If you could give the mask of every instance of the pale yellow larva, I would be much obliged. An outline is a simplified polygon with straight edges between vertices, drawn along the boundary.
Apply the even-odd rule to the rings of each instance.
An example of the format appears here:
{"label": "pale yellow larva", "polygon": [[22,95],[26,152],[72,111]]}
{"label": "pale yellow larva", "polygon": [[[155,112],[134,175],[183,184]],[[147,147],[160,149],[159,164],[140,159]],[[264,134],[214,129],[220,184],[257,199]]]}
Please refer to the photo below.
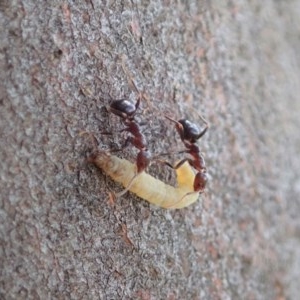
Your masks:
{"label": "pale yellow larva", "polygon": [[[176,170],[177,178],[177,187],[174,187],[163,182],[144,172],[139,174],[130,185],[129,190],[141,198],[151,203],[164,208],[169,208],[176,209],[185,207],[197,201],[199,193],[194,192],[193,186],[195,175],[190,165],[186,162]],[[99,151],[92,155],[92,156],[89,160],[106,173],[115,181],[122,184],[125,188],[128,186],[131,180],[136,174],[136,165],[124,159],[119,158],[104,151]]]}

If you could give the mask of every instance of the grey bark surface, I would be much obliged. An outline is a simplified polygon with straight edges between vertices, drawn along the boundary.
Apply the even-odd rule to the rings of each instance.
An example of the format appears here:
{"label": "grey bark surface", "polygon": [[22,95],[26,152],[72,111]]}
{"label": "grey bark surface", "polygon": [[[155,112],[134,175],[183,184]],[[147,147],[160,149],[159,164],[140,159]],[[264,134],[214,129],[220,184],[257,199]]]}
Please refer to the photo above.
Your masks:
{"label": "grey bark surface", "polygon": [[[300,117],[300,54],[299,1],[139,1],[0,1],[1,44],[0,91],[0,177],[0,299],[297,299],[300,274],[300,205],[299,201],[300,183]],[[92,150],[92,143],[85,131],[94,134],[102,150],[121,147],[126,134],[118,132],[123,126],[118,118],[107,113],[104,107],[113,99],[128,98],[135,102],[138,96],[131,79],[145,96],[137,117],[153,154],[182,149],[182,145],[173,125],[163,117],[165,113],[176,118],[186,117],[200,124],[199,112],[210,122],[209,131],[198,143],[205,156],[210,179],[206,193],[196,204],[181,210],[166,210],[153,206],[129,193],[112,203],[107,195],[110,190],[119,191],[121,187],[108,178],[102,171],[87,163],[86,158]],[[173,171],[154,163],[148,171],[168,183],[173,181]],[[134,162],[137,150],[130,146],[118,154]],[[169,159],[173,161],[183,156],[174,156]]]}

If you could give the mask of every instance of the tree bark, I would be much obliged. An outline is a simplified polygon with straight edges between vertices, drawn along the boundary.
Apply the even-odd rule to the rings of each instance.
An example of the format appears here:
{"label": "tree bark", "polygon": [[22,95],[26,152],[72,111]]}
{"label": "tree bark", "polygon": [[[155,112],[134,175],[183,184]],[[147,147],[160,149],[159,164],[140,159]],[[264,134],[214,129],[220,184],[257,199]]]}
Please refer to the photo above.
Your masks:
{"label": "tree bark", "polygon": [[[76,1],[44,1],[15,0],[0,2],[1,41],[0,126],[1,196],[0,299],[296,299],[298,294],[300,247],[299,237],[300,147],[299,129],[300,93],[299,21],[300,5],[298,1],[209,1]],[[127,98],[135,102],[140,92],[144,96],[137,116],[153,156],[183,150],[183,145],[172,123],[165,118],[165,113],[177,119],[186,118],[202,126],[199,113],[209,121],[210,129],[197,143],[204,154],[210,178],[206,192],[197,203],[182,210],[166,210],[152,205],[129,193],[112,203],[108,196],[109,190],[118,191],[122,188],[94,166],[88,164],[86,159],[93,149],[92,134],[97,138],[100,149],[112,150],[121,146],[126,138],[119,118],[107,113],[105,107],[114,99]],[[168,183],[173,182],[174,171],[154,162],[148,172]],[[130,146],[116,154],[134,162],[137,151]],[[171,155],[168,159],[174,162],[185,155]]]}

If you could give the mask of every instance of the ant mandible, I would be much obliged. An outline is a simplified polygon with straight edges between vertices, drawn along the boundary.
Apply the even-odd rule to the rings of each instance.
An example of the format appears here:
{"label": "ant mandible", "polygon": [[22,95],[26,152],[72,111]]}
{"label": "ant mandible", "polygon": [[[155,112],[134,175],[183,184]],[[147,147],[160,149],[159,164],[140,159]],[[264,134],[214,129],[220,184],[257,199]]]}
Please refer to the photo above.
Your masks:
{"label": "ant mandible", "polygon": [[195,192],[200,192],[201,194],[204,190],[208,180],[208,176],[206,170],[205,162],[199,148],[196,143],[206,132],[208,128],[208,124],[206,120],[201,116],[200,116],[202,120],[205,124],[205,128],[201,131],[197,125],[193,123],[186,119],[181,119],[177,121],[168,116],[164,116],[169,120],[175,123],[175,126],[186,149],[177,153],[186,153],[190,154],[193,158],[185,158],[180,161],[174,166],[168,162],[164,162],[165,164],[174,169],[178,169],[181,165],[187,161],[197,172],[195,176],[193,187]]}
{"label": "ant mandible", "polygon": [[139,125],[134,118],[140,104],[141,96],[139,96],[136,103],[134,104],[130,101],[126,99],[116,100],[112,101],[109,107],[108,106],[108,111],[120,117],[125,125],[126,127],[120,131],[126,131],[131,134],[125,141],[124,146],[119,150],[123,149],[130,143],[139,150],[136,160],[137,173],[130,181],[128,185],[125,190],[117,194],[118,197],[126,193],[129,189],[135,178],[149,166],[151,159],[151,155],[147,147],[146,140],[140,129]]}

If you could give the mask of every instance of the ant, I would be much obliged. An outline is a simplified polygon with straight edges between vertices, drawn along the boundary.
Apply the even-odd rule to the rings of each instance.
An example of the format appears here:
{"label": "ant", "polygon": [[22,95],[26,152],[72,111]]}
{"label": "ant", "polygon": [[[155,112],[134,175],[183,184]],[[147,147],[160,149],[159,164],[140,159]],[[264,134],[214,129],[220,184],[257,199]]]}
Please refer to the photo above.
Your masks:
{"label": "ant", "polygon": [[168,162],[163,161],[163,163],[174,169],[177,169],[187,161],[197,172],[193,184],[194,192],[198,192],[202,193],[204,191],[206,184],[208,180],[204,158],[201,153],[199,148],[196,143],[206,132],[209,126],[206,120],[201,116],[200,116],[202,120],[205,124],[205,128],[201,131],[197,125],[193,123],[186,119],[181,119],[177,121],[168,116],[164,116],[169,120],[175,123],[176,129],[180,136],[181,140],[186,148],[186,150],[180,151],[177,153],[186,153],[190,154],[193,158],[185,158],[180,161],[174,166]]}
{"label": "ant", "polygon": [[137,172],[135,176],[131,179],[127,187],[121,192],[116,195],[120,196],[126,193],[129,189],[135,178],[149,166],[151,159],[151,155],[147,147],[145,136],[141,132],[139,124],[135,120],[135,115],[140,105],[141,97],[140,95],[135,104],[130,101],[126,99],[116,100],[112,101],[110,105],[107,109],[108,111],[121,118],[126,127],[120,132],[126,131],[130,133],[130,136],[126,139],[124,144],[122,148],[114,151],[118,151],[124,149],[130,143],[139,150],[136,160],[136,167]]}

